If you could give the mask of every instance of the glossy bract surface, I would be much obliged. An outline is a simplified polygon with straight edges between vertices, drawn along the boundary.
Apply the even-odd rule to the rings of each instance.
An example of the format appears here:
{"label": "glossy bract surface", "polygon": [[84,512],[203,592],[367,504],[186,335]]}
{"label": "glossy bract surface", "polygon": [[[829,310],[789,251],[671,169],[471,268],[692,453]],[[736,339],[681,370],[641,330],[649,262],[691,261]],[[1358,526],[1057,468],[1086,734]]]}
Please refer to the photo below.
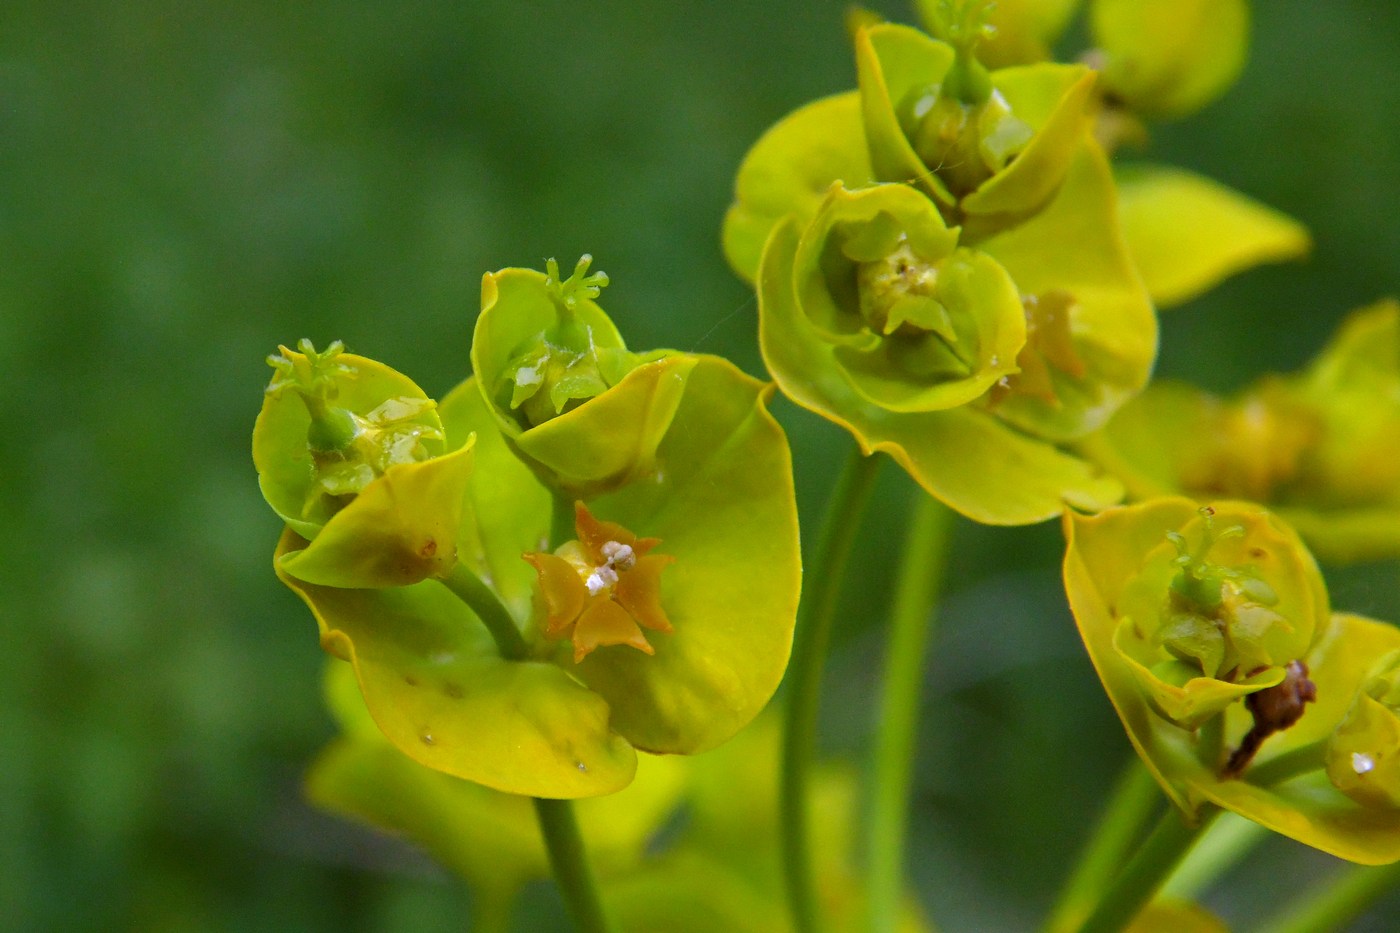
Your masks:
{"label": "glossy bract surface", "polygon": [[657,447],[669,429],[696,357],[662,351],[639,355],[628,351],[611,320],[594,300],[607,277],[584,276],[590,259],[584,256],[573,276],[561,282],[554,266],[548,274],[528,269],[507,269],[485,275],[482,285],[482,309],[473,335],[472,367],[501,434],[547,485],[583,497],[616,488],[654,472]]}
{"label": "glossy bract surface", "polygon": [[277,372],[269,386],[254,429],[253,455],[264,497],[291,529],[313,543],[286,558],[281,570],[306,582],[339,587],[400,587],[448,572],[455,562],[463,493],[473,465],[470,440],[447,455],[436,404],[405,376],[375,361],[343,352],[338,343],[319,354],[304,340],[301,353],[284,348],[270,360]]}
{"label": "glossy bract surface", "polygon": [[[1198,565],[1198,580],[1213,581],[1251,642],[1246,649],[1263,651],[1271,662],[1294,651],[1310,672],[1316,695],[1296,723],[1266,739],[1256,758],[1236,778],[1222,775],[1226,758],[1254,725],[1243,698],[1283,679],[1275,663],[1257,674],[1244,670],[1223,678],[1201,675],[1200,655],[1177,623],[1182,565],[1172,565],[1178,550],[1166,533],[1182,535],[1193,555],[1205,525],[1196,502],[1172,497],[1109,510],[1097,516],[1066,515],[1065,586],[1085,646],[1136,750],[1173,802],[1191,815],[1205,802],[1214,803],[1309,845],[1353,861],[1376,864],[1400,859],[1400,810],[1363,806],[1333,787],[1324,768],[1324,748],[1353,707],[1359,686],[1373,673],[1378,659],[1400,647],[1400,629],[1352,615],[1329,615],[1325,590],[1308,554],[1287,526],[1262,508],[1244,503],[1216,502],[1212,522],[1217,540]],[[1236,525],[1244,534],[1225,534]],[[1183,676],[1183,664],[1197,675]]]}
{"label": "glossy bract surface", "polygon": [[[650,655],[602,637],[582,657],[551,637],[549,596],[525,553],[546,553],[554,494],[514,452],[484,394],[471,379],[445,397],[440,409],[449,451],[461,451],[472,437],[476,463],[459,506],[458,558],[500,596],[531,652],[527,660],[506,660],[472,611],[437,579],[391,589],[344,589],[297,580],[287,569],[307,544],[289,530],[279,551],[282,577],[314,610],[327,649],[352,662],[372,717],[400,750],[432,768],[515,793],[564,798],[612,793],[632,780],[636,749],[687,754],[724,742],[762,708],[780,681],[790,649],[800,572],[790,461],[785,438],[763,404],[771,390],[713,356],[686,358],[690,375],[648,460],[649,473],[582,504],[577,532],[590,553],[620,543],[633,547],[636,563],[623,573],[641,573],[626,599],[635,618],[667,620],[675,629],[651,634]],[[672,563],[646,561],[644,539],[660,538]]]}

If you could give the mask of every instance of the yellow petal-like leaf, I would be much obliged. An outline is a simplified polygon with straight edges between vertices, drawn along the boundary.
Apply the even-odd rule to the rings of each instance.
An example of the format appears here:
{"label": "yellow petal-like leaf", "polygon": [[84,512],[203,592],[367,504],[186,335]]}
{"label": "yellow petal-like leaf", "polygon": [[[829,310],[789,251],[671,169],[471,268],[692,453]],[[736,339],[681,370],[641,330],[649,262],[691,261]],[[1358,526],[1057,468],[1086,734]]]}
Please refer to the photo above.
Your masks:
{"label": "yellow petal-like leaf", "polygon": [[[456,596],[434,580],[390,589],[346,589],[318,586],[298,580],[279,570],[279,578],[313,610],[325,649],[353,663],[367,707],[383,732],[401,752],[429,767],[507,792],[549,797],[584,797],[614,792],[632,780],[636,758],[631,746],[611,730],[608,704],[551,663],[502,660],[485,628]],[[305,541],[287,530],[278,547],[278,558],[305,547]]]}
{"label": "yellow petal-like leaf", "polygon": [[1117,171],[1120,216],[1130,252],[1154,301],[1161,307],[1175,306],[1198,296],[1232,275],[1257,265],[1292,260],[1305,256],[1311,248],[1311,238],[1306,228],[1288,216],[1212,180],[1181,169],[1163,166],[1137,165]]}

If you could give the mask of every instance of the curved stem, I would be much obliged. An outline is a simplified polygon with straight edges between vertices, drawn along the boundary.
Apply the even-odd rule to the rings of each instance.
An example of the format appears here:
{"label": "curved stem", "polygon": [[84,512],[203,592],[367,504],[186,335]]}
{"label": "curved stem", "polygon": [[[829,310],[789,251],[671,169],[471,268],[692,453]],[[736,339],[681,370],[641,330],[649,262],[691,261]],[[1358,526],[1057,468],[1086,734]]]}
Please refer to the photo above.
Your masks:
{"label": "curved stem", "polygon": [[831,498],[814,557],[804,577],[804,592],[797,620],[796,639],[788,672],[789,689],[783,747],[780,799],[781,844],[789,900],[796,933],[809,933],[821,929],[810,846],[807,801],[822,677],[843,574],[877,471],[878,461],[854,447]]}
{"label": "curved stem", "polygon": [[523,660],[529,656],[529,648],[514,619],[495,593],[459,559],[441,582],[464,602],[484,623],[495,641],[502,657],[508,660]]}
{"label": "curved stem", "polygon": [[571,801],[553,799],[535,798],[533,802],[554,875],[576,929],[580,933],[608,933],[613,929],[603,908],[597,884],[586,856]]}
{"label": "curved stem", "polygon": [[1349,866],[1337,875],[1289,903],[1256,929],[1272,933],[1325,933],[1346,928],[1347,924],[1362,914],[1378,898],[1392,891],[1400,881],[1400,862],[1382,867],[1362,866]]}
{"label": "curved stem", "polygon": [[1162,889],[1162,894],[1181,900],[1194,901],[1204,891],[1217,882],[1252,849],[1272,835],[1271,831],[1258,824],[1232,813],[1223,813],[1168,879]]}
{"label": "curved stem", "polygon": [[1259,786],[1272,786],[1302,775],[1308,773],[1320,770],[1325,767],[1326,740],[1323,740],[1291,750],[1265,762],[1252,765],[1243,775],[1244,780]]}
{"label": "curved stem", "polygon": [[1115,878],[1090,916],[1079,929],[1079,933],[1114,933],[1123,929],[1155,895],[1167,877],[1219,811],[1213,808],[1201,815],[1196,825],[1189,825],[1175,808],[1171,807],[1161,818],[1146,841],[1137,849],[1132,858]]}
{"label": "curved stem", "polygon": [[953,513],[916,486],[913,516],[907,530],[892,613],[876,736],[868,845],[868,893],[870,929],[875,933],[892,933],[898,924],[902,894],[906,820],[927,646],[933,632],[934,612],[942,580]]}
{"label": "curved stem", "polygon": [[1092,911],[1100,895],[1129,857],[1162,799],[1156,781],[1135,754],[1119,778],[1091,836],[1047,921],[1046,933],[1065,933],[1076,929]]}

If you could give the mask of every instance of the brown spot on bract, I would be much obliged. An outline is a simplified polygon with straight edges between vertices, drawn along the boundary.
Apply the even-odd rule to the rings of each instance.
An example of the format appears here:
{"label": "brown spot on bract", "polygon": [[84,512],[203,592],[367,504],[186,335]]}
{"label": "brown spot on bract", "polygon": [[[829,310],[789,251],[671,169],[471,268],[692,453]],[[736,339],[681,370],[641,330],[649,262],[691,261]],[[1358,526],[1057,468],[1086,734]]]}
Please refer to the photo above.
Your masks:
{"label": "brown spot on bract", "polygon": [[437,543],[435,539],[429,538],[424,542],[419,551],[420,556],[424,558],[431,558],[436,554],[437,548]]}
{"label": "brown spot on bract", "polygon": [[453,683],[446,683],[443,688],[445,695],[453,699],[461,699],[464,695],[463,689],[460,685]]}
{"label": "brown spot on bract", "polygon": [[414,687],[418,686],[418,680],[414,676],[405,674],[403,678],[404,683],[409,686]]}
{"label": "brown spot on bract", "polygon": [[1267,552],[1263,548],[1255,547],[1249,551],[1250,557],[1257,560],[1262,559],[1267,556]]}

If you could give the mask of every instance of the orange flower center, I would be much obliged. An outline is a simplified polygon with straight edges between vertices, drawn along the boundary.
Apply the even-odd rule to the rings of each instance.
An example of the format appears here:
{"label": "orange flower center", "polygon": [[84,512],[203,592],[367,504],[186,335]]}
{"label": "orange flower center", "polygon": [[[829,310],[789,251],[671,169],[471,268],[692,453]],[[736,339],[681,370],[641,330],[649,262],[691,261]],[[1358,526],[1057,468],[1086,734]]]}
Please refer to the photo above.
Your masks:
{"label": "orange flower center", "polygon": [[624,644],[650,655],[656,652],[641,629],[667,633],[673,630],[661,603],[660,572],[674,557],[649,553],[660,541],[654,538],[640,538],[616,523],[598,521],[581,501],[576,504],[576,539],[565,543],[552,553],[532,552],[522,556],[536,568],[546,616],[545,635],[551,639],[572,639],[576,664],[598,647]]}

